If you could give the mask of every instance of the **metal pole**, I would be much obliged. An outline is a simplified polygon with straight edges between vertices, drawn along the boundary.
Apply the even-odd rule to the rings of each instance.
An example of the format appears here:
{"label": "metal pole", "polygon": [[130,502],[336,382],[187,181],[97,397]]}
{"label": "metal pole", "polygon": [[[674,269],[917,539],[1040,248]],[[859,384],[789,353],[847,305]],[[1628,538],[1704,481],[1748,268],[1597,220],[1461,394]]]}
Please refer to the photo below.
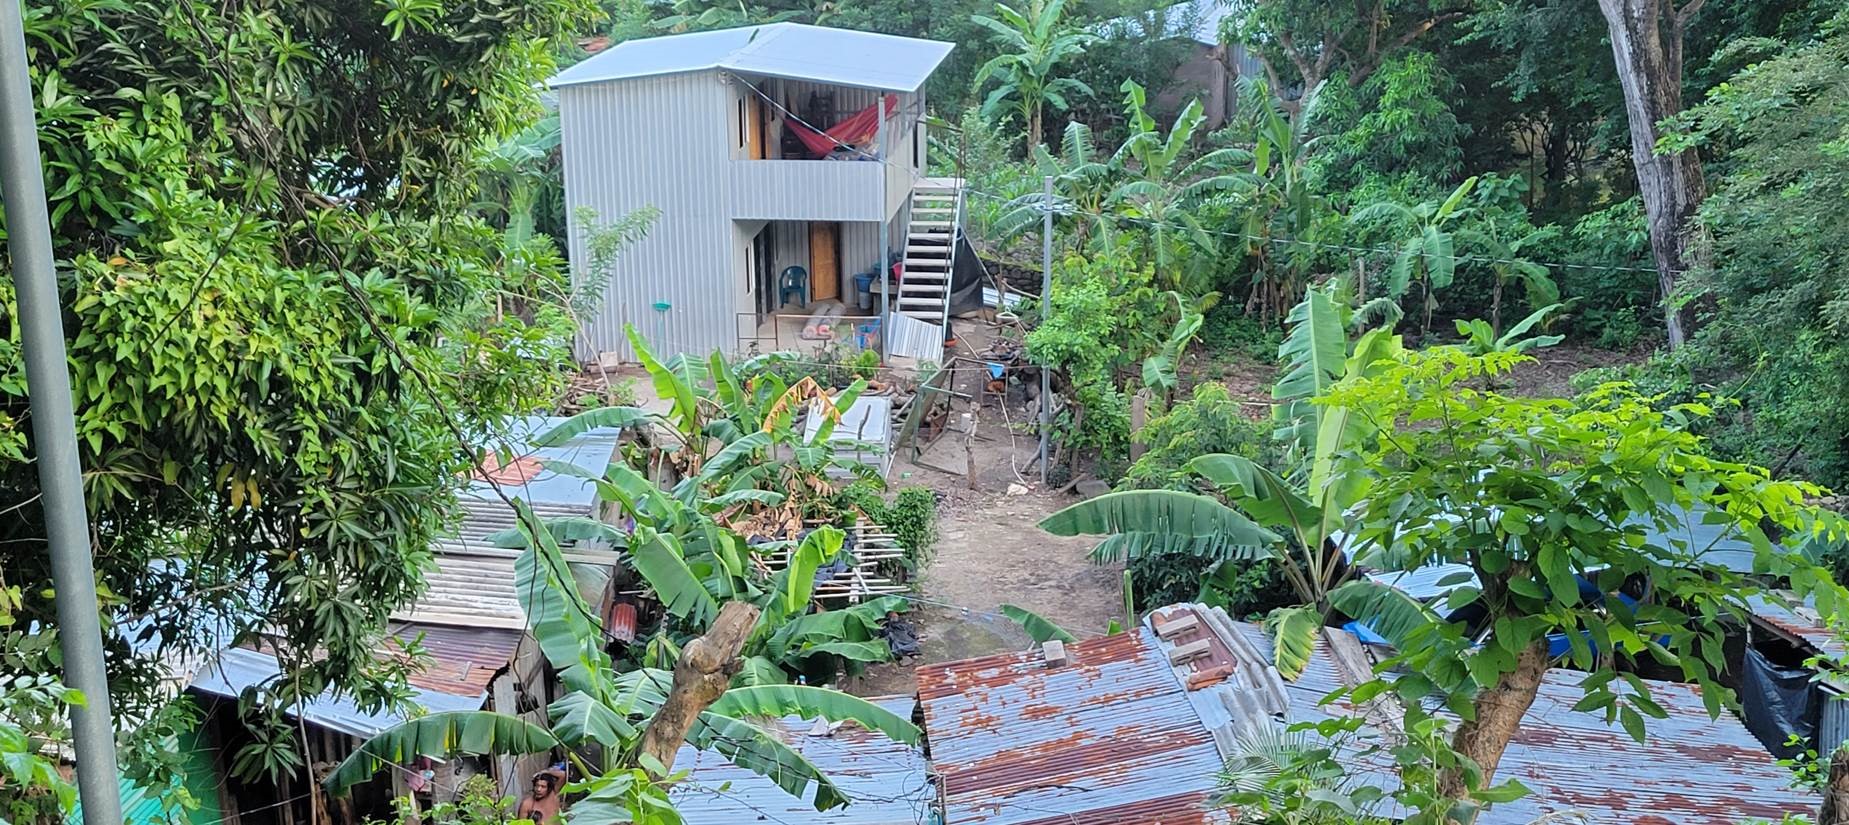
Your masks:
{"label": "metal pole", "polygon": [[890,353],[888,342],[892,333],[890,269],[888,265],[890,237],[890,216],[886,212],[889,196],[886,164],[890,161],[885,145],[887,132],[885,103],[886,93],[882,91],[876,97],[875,110],[878,116],[874,148],[880,167],[879,206],[875,214],[880,216],[878,231],[878,244],[879,256],[874,283],[880,287],[880,314],[879,335],[881,359],[885,363]]}
{"label": "metal pole", "polygon": [[[1045,323],[1050,314],[1050,295],[1052,279],[1053,198],[1054,176],[1045,176],[1043,183],[1043,276],[1041,286],[1041,323]],[[1051,392],[1050,369],[1042,364],[1040,371],[1040,424],[1039,469],[1041,485],[1046,485],[1048,475],[1048,451],[1050,440],[1051,410]]]}
{"label": "metal pole", "polygon": [[86,825],[118,825],[122,822],[114,739],[83,488],[56,278],[19,0],[0,0],[0,196],[4,201],[7,236],[15,285],[43,509],[50,551],[66,684],[82,693],[86,704],[71,711],[76,751],[76,771]]}

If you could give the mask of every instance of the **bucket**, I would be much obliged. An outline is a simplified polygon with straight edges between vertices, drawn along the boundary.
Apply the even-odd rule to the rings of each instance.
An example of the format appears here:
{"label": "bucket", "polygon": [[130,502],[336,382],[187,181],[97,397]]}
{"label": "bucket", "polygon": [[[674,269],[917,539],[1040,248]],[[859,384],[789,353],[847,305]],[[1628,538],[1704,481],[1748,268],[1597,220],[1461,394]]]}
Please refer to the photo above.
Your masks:
{"label": "bucket", "polygon": [[861,273],[853,277],[856,294],[856,304],[859,310],[869,310],[872,306],[871,286],[874,278],[873,273]]}

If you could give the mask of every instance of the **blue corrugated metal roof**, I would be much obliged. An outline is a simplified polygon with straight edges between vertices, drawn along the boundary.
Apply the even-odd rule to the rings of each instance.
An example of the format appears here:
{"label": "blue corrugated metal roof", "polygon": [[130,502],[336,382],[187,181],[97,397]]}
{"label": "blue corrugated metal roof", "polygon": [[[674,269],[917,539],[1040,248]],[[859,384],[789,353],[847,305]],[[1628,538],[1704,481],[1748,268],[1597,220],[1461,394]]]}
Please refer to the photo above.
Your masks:
{"label": "blue corrugated metal roof", "polygon": [[[826,735],[811,735],[812,722],[794,716],[768,723],[783,740],[821,770],[852,801],[848,806],[818,813],[810,802],[791,795],[763,776],[736,766],[719,754],[684,746],[676,757],[675,770],[690,772],[685,781],[676,784],[672,794],[675,807],[688,823],[799,822],[820,825],[914,825],[928,821],[936,796],[920,749],[848,723]],[[915,700],[910,695],[870,700],[903,718],[911,718]]]}
{"label": "blue corrugated metal roof", "polygon": [[[508,496],[523,499],[537,507],[567,507],[588,512],[597,503],[596,487],[593,481],[546,468],[546,462],[561,462],[578,466],[601,476],[618,448],[622,431],[613,427],[591,429],[555,446],[539,447],[533,441],[566,421],[563,417],[533,416],[511,421],[509,437],[505,444],[495,444],[511,453],[503,470],[495,474],[495,481]],[[498,509],[506,508],[488,480],[475,478],[463,495],[463,504],[468,506],[476,502],[488,503]]]}
{"label": "blue corrugated metal roof", "polygon": [[[269,683],[279,675],[280,669],[274,657],[264,653],[241,648],[232,648],[218,654],[192,679],[191,688],[205,693],[228,698],[237,698],[245,688]],[[304,720],[332,730],[366,739],[385,729],[404,721],[407,717],[387,710],[377,713],[365,713],[348,698],[326,693],[304,703],[299,714]],[[410,700],[431,712],[481,709],[483,696],[466,697],[413,688]]]}
{"label": "blue corrugated metal roof", "polygon": [[580,62],[550,79],[552,87],[715,69],[747,74],[888,91],[916,92],[953,48],[952,43],[792,23],[777,23],[716,31],[673,35],[627,41]]}

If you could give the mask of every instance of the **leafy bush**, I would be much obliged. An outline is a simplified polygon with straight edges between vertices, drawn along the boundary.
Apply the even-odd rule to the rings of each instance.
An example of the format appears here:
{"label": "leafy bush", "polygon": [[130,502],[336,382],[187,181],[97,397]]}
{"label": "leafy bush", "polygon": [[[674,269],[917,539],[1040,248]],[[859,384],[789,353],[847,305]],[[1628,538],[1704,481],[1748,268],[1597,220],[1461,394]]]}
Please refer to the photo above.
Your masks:
{"label": "leafy bush", "polygon": [[1207,310],[1198,340],[1209,354],[1235,353],[1259,360],[1269,361],[1275,358],[1282,339],[1282,330],[1264,324],[1235,303],[1222,301]]}
{"label": "leafy bush", "polygon": [[[882,494],[880,486],[872,482],[858,481],[844,487],[836,497],[837,507],[843,513],[855,508],[892,533],[896,541],[906,552],[901,566],[905,572],[914,570],[929,561],[932,548],[937,538],[936,513],[936,495],[927,488],[915,486],[899,489],[889,502]],[[889,573],[900,573],[897,568]]]}
{"label": "leafy bush", "polygon": [[1235,454],[1268,465],[1276,461],[1269,425],[1254,422],[1245,415],[1241,404],[1232,397],[1224,385],[1211,382],[1197,385],[1189,399],[1179,402],[1147,423],[1140,436],[1148,449],[1130,468],[1118,487],[1126,489],[1187,488],[1189,475],[1183,469],[1185,464],[1198,455],[1213,453]]}
{"label": "leafy bush", "polygon": [[1276,561],[1264,560],[1243,564],[1222,566],[1226,574],[1209,582],[1202,582],[1202,560],[1183,554],[1139,556],[1128,563],[1134,584],[1138,611],[1144,611],[1179,602],[1201,601],[1222,607],[1235,617],[1256,619],[1278,607],[1300,604],[1300,600],[1283,576]]}

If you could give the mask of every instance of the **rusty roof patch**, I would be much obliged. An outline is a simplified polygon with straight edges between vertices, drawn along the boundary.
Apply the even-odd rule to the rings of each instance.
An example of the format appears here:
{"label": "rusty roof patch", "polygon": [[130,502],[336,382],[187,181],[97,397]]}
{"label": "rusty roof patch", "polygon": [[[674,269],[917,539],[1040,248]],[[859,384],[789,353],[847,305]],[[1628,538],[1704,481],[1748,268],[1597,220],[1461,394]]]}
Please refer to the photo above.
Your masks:
{"label": "rusty roof patch", "polygon": [[[429,654],[425,669],[409,676],[409,682],[417,687],[456,696],[484,697],[495,674],[505,668],[513,658],[524,633],[517,630],[494,628],[466,628],[408,622],[391,634],[408,643],[422,634],[422,644]],[[397,655],[397,647],[389,644],[381,655]]]}
{"label": "rusty roof patch", "polygon": [[1039,652],[1005,654],[918,668],[919,694],[930,736],[933,767],[943,781],[946,823],[1125,825],[1174,825],[1228,821],[1224,814],[1205,807],[1223,762],[1147,628],[1067,645],[1067,665],[1049,670]]}

